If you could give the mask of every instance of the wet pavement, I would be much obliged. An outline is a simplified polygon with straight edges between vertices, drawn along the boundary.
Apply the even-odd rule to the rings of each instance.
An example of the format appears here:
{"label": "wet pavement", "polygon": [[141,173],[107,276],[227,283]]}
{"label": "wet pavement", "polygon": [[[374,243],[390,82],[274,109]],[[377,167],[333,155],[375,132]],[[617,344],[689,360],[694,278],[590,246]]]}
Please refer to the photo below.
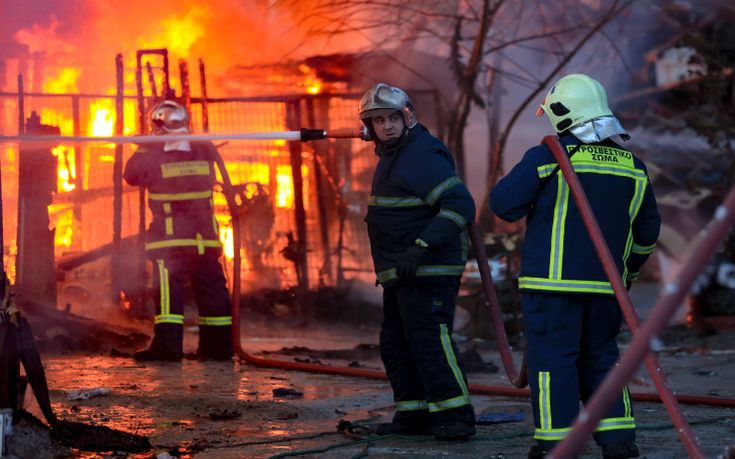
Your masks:
{"label": "wet pavement", "polygon": [[[177,457],[246,458],[301,456],[312,457],[392,457],[523,458],[532,442],[532,423],[528,400],[480,395],[472,398],[477,413],[525,413],[524,421],[478,426],[478,435],[465,442],[438,442],[429,437],[387,437],[356,440],[337,432],[336,425],[343,419],[358,425],[389,421],[393,411],[390,387],[385,381],[259,368],[240,363],[202,362],[187,359],[181,363],[138,363],[129,358],[79,354],[61,355],[43,355],[54,410],[62,419],[92,423],[149,436],[154,449],[149,453],[130,457]],[[735,356],[732,332],[701,339],[683,332],[659,354],[663,365],[677,393],[735,398]],[[301,357],[261,353],[299,346],[315,350],[352,350],[359,344],[376,344],[377,329],[313,328],[266,330],[243,327],[244,347],[256,355],[290,361]],[[639,403],[635,405],[639,434],[638,443],[644,456],[657,459],[687,457],[661,404]],[[735,443],[735,410],[715,407],[687,406],[683,408],[708,457],[718,457],[727,445]],[[502,368],[499,373],[469,374],[470,382],[508,387]],[[109,387],[111,393],[83,400],[68,400],[69,391]],[[646,372],[640,370],[630,386],[631,392],[654,392]],[[500,362],[492,343],[473,342],[485,361]],[[381,369],[377,352],[370,358],[361,353],[359,362],[363,368]],[[46,457],[63,454],[79,457],[109,457],[115,454],[97,454],[59,450]],[[304,394],[299,397],[276,397],[273,389],[292,389]],[[356,359],[345,359],[318,358],[324,364],[346,366]],[[598,451],[592,444],[579,457],[586,458],[599,457]],[[31,412],[40,415],[29,393],[25,403]],[[196,338],[191,329],[187,335],[187,348],[195,346]],[[459,339],[460,348],[470,344]]]}

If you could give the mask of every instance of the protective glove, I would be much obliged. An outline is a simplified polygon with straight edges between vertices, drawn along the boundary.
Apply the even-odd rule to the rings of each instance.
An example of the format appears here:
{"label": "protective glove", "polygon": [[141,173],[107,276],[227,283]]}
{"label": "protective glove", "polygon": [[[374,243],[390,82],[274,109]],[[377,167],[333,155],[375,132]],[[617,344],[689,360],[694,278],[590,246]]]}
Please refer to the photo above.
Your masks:
{"label": "protective glove", "polygon": [[398,255],[396,259],[396,272],[399,279],[409,279],[414,278],[421,263],[424,259],[428,249],[416,245],[410,247],[406,250]]}

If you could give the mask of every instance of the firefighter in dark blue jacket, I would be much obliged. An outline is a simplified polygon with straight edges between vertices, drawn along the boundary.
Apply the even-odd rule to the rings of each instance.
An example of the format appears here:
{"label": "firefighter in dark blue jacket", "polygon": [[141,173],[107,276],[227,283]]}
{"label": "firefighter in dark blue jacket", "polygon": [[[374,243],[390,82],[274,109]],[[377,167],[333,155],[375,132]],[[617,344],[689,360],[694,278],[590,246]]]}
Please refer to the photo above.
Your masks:
{"label": "firefighter in dark blue jacket", "polygon": [[[526,232],[519,280],[528,348],[527,355],[537,444],[530,449],[529,458],[540,458],[567,434],[579,411],[579,402],[586,402],[618,359],[617,337],[622,323],[622,314],[566,182],[550,150],[543,144],[529,149],[521,160],[491,191],[491,208],[501,219],[514,222],[526,216]],[[630,138],[609,108],[605,91],[599,82],[583,74],[571,74],[559,80],[548,93],[537,114],[546,113],[566,150],[587,196],[622,277],[628,286],[637,279],[641,266],[654,250],[660,227],[660,217],[645,165],[631,153],[613,140]],[[606,459],[636,457],[635,425],[629,393],[626,388],[597,428],[594,436]]]}
{"label": "firefighter in dark blue jacket", "polygon": [[456,174],[453,159],[446,147],[417,122],[413,106],[403,90],[381,83],[368,91],[360,101],[360,117],[374,141],[379,159],[373,178],[372,190],[366,219],[377,280],[383,287],[383,318],[380,337],[381,356],[394,393],[396,409],[393,422],[379,426],[378,433],[433,434],[437,439],[450,440],[465,438],[475,433],[475,419],[464,373],[458,360],[456,348],[451,338],[456,298],[467,255],[466,226],[474,220],[474,202],[466,187]]}
{"label": "firefighter in dark blue jacket", "polygon": [[[154,218],[146,235],[146,253],[154,261],[154,287],[157,310],[155,317],[154,337],[149,348],[135,353],[134,359],[144,361],[179,361],[182,357],[183,343],[184,305],[186,286],[190,283],[199,311],[199,344],[197,355],[201,360],[230,360],[233,355],[231,336],[231,303],[222,266],[219,261],[222,251],[214,209],[212,189],[216,179],[214,167],[217,152],[212,142],[162,141],[161,143],[141,146],[127,162],[123,178],[130,184],[148,189],[148,205]],[[167,100],[157,105],[150,114],[153,133],[160,135],[189,133],[189,114],[185,107],[173,101]]]}

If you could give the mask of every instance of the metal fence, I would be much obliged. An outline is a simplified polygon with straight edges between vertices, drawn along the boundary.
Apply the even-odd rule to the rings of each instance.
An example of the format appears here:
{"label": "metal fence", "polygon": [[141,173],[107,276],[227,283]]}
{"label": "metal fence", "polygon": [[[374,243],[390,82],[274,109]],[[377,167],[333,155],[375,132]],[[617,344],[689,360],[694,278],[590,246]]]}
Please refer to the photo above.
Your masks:
{"label": "metal fence", "polygon": [[[357,139],[330,139],[305,143],[278,141],[227,141],[216,143],[234,184],[239,185],[245,200],[242,241],[244,291],[262,288],[283,288],[299,284],[313,288],[323,285],[338,285],[356,277],[370,282],[373,276],[364,221],[375,159],[371,144]],[[115,145],[96,143],[58,145],[51,151],[57,162],[57,184],[49,207],[49,227],[54,229],[54,253],[57,262],[97,250],[113,240],[113,172]],[[208,132],[217,133],[294,130],[302,127],[329,129],[358,128],[357,112],[358,94],[323,94],[276,97],[206,99]],[[35,110],[44,125],[57,126],[62,135],[113,135],[116,120],[114,96],[70,94],[25,94],[21,100],[25,117]],[[4,217],[4,256],[9,275],[13,277],[17,249],[19,148],[17,144],[1,143]],[[139,226],[139,192],[126,184],[123,190],[121,238],[135,237]],[[0,93],[0,135],[13,135],[19,132],[21,99],[14,93]],[[433,92],[412,92],[411,96],[421,115],[421,121],[434,132],[441,126]],[[229,264],[233,254],[231,220],[223,197],[219,192],[214,200],[225,248],[225,262]],[[136,99],[127,96],[124,100],[124,134],[131,135],[139,131]],[[194,132],[203,132],[203,100],[193,98],[191,107]],[[305,248],[302,270],[298,272],[293,252],[300,247]],[[292,165],[300,161],[302,205],[297,191],[299,174],[293,174]],[[95,277],[105,277],[108,264],[102,263],[93,269]],[[125,144],[122,159],[127,160],[135,148]],[[84,269],[71,278],[84,277]]]}

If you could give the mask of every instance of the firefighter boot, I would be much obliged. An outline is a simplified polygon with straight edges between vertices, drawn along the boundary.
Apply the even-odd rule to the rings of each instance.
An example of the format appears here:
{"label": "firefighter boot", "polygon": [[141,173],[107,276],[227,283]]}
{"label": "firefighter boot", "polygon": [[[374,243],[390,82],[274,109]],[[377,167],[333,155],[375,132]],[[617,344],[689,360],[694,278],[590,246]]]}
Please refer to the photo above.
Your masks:
{"label": "firefighter boot", "polygon": [[463,440],[475,434],[476,430],[474,424],[460,421],[453,420],[436,426],[431,430],[436,440],[452,441]]}
{"label": "firefighter boot", "polygon": [[631,441],[627,443],[623,443],[606,445],[601,446],[604,459],[625,459],[639,457],[639,451],[637,445]]}
{"label": "firefighter boot", "polygon": [[165,361],[178,362],[182,360],[183,334],[183,326],[179,324],[162,323],[155,325],[154,337],[149,348],[144,350],[133,353],[133,358],[138,361]]}
{"label": "firefighter boot", "polygon": [[232,325],[220,326],[216,326],[200,325],[200,329],[199,346],[197,352],[197,358],[201,360],[228,361],[232,359],[233,355],[232,336]]}
{"label": "firefighter boot", "polygon": [[533,445],[528,452],[528,456],[527,454],[528,459],[543,459],[550,451],[545,449],[539,445]]}
{"label": "firefighter boot", "polygon": [[402,435],[432,435],[428,411],[416,411],[408,411],[404,412],[400,411],[396,412],[391,422],[378,424],[374,432],[380,436],[393,434]]}

